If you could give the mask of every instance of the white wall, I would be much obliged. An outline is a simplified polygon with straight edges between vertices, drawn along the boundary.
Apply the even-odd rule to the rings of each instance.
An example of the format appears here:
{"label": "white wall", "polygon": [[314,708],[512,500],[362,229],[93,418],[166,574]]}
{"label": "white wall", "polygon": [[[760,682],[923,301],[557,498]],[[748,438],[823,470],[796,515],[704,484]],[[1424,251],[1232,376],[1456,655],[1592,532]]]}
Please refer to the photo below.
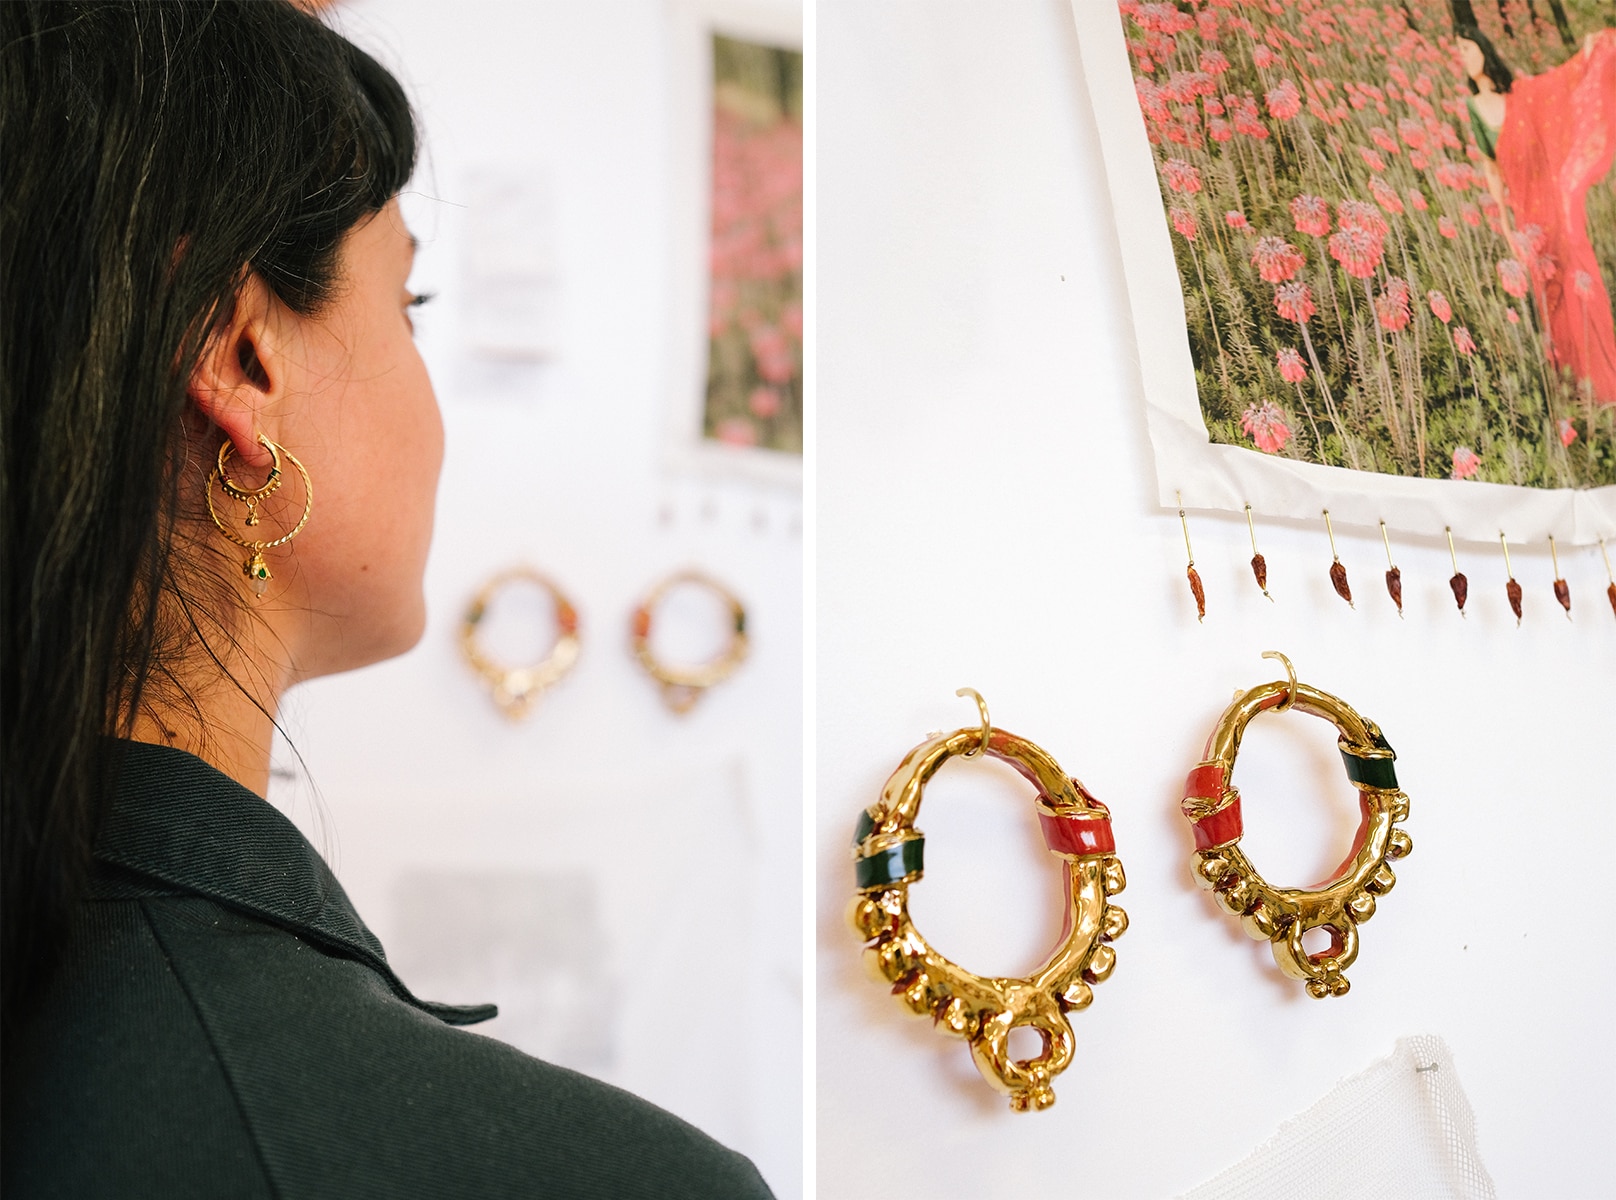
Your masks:
{"label": "white wall", "polygon": [[[434,1000],[502,1002],[507,1011],[488,1031],[544,1051],[647,1095],[752,1157],[781,1197],[801,1194],[802,514],[797,489],[670,473],[664,466],[675,282],[670,273],[673,72],[669,15],[657,0],[592,4],[354,0],[331,19],[399,72],[422,116],[427,153],[405,210],[423,244],[412,286],[441,294],[418,318],[419,338],[442,401],[448,448],[427,585],[432,617],[422,645],[400,660],[297,690],[285,718],[314,786],[283,775],[274,796],[332,856],[340,878],[403,972]],[[469,354],[463,254],[478,173],[491,170],[549,191],[558,282],[554,359],[539,366],[499,369]],[[523,725],[509,725],[459,658],[455,639],[466,600],[494,570],[526,560],[553,574],[579,607],[584,643],[580,664]],[[680,566],[699,565],[729,584],[748,605],[752,659],[684,718],[670,714],[627,650],[629,612],[654,580]],[[598,936],[596,966],[564,978],[545,976],[543,956],[567,940],[553,926],[579,916]],[[559,1006],[609,1026],[606,1035],[561,1039],[541,1018]],[[422,896],[453,907],[463,926],[422,930]],[[575,986],[582,977],[605,981],[599,995],[527,995],[523,988]],[[524,919],[537,940],[529,955],[520,944]]]}
{"label": "white wall", "polygon": [[[1572,623],[1553,604],[1547,550],[1512,551],[1529,607],[1519,630],[1506,608],[1497,546],[1460,545],[1472,592],[1468,620],[1453,611],[1442,535],[1396,543],[1408,616],[1400,622],[1380,583],[1385,564],[1377,529],[1336,530],[1359,604],[1354,612],[1331,593],[1323,527],[1259,523],[1275,604],[1254,588],[1243,520],[1191,514],[1210,613],[1197,625],[1186,586],[1179,520],[1150,501],[1154,483],[1107,191],[1067,0],[917,4],[825,0],[817,9],[818,380],[817,589],[817,1175],[822,1196],[1161,1196],[1185,1190],[1238,1160],[1340,1080],[1388,1054],[1399,1035],[1427,1032],[1445,1037],[1477,1116],[1480,1152],[1504,1196],[1586,1197],[1616,1192],[1608,1141],[1616,1122],[1616,1039],[1608,1016],[1616,963],[1603,949],[1616,771],[1616,634],[1597,550],[1561,551],[1576,597]],[[941,1036],[866,977],[844,913],[853,888],[847,845],[854,821],[905,752],[931,730],[974,724],[961,684],[984,692],[996,723],[1041,743],[1112,808],[1132,927],[1117,943],[1118,969],[1074,1023],[1079,1052],[1048,1113],[1017,1115],[978,1078],[963,1043]],[[1183,779],[1233,691],[1277,677],[1264,649],[1288,652],[1304,678],[1376,718],[1397,750],[1415,850],[1363,935],[1348,997],[1314,1002],[1189,881],[1190,832],[1177,810]],[[1059,864],[1041,848],[1026,786],[1002,767],[954,763],[926,791],[927,877],[912,893],[917,922],[942,952],[981,973],[1021,973],[1058,937]],[[1327,724],[1299,715],[1257,721],[1239,759],[1250,854],[1279,883],[1315,879],[1338,863],[1358,820]]]}

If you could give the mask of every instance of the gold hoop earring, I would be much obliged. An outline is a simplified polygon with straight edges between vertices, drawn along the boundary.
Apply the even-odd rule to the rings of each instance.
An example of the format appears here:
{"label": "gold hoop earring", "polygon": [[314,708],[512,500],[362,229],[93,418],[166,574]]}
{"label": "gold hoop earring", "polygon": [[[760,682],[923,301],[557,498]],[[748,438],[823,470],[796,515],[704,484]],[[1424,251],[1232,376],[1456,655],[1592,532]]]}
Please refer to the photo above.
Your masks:
{"label": "gold hoop earring", "polygon": [[[740,600],[722,584],[699,571],[688,570],[675,573],[656,585],[634,611],[631,620],[631,649],[644,670],[660,685],[664,702],[676,713],[687,713],[701,697],[704,691],[728,678],[746,659],[749,649],[746,612]],[[651,649],[650,638],[654,611],[667,592],[679,584],[697,584],[716,594],[730,612],[730,639],[718,656],[708,662],[692,666],[670,666],[658,660]]]}
{"label": "gold hoop earring", "polygon": [[[1198,884],[1213,891],[1222,906],[1237,917],[1249,937],[1270,942],[1276,963],[1285,974],[1305,982],[1307,994],[1315,998],[1344,995],[1351,987],[1344,972],[1358,957],[1358,927],[1376,911],[1376,898],[1389,892],[1397,880],[1389,862],[1412,852],[1412,838],[1394,823],[1407,819],[1410,799],[1398,788],[1394,766],[1395,754],[1378,727],[1335,696],[1297,682],[1294,668],[1287,657],[1271,650],[1263,656],[1283,661],[1289,677],[1236,694],[1207,743],[1206,756],[1188,775],[1182,810],[1193,826],[1196,846],[1193,868]],[[1349,779],[1357,789],[1363,818],[1352,853],[1331,881],[1312,889],[1275,888],[1260,875],[1238,845],[1243,832],[1240,794],[1230,781],[1244,727],[1261,711],[1281,712],[1293,708],[1330,720],[1339,730],[1338,744]],[[1320,927],[1330,934],[1330,947],[1314,954],[1303,947],[1303,935]]]}
{"label": "gold hoop earring", "polygon": [[[1125,888],[1125,876],[1115,848],[1108,810],[1038,745],[986,724],[986,704],[976,695],[985,723],[934,736],[909,752],[884,787],[880,800],[860,814],[852,848],[857,890],[850,914],[854,928],[866,942],[865,960],[915,1014],[931,1016],[940,1030],[966,1039],[985,1082],[1006,1095],[1014,1112],[1042,1109],[1054,1104],[1053,1078],[1070,1065],[1076,1049],[1067,1013],[1088,1007],[1094,985],[1111,976],[1116,955],[1109,943],[1127,928],[1126,913],[1107,899]],[[923,875],[924,836],[915,826],[924,787],[946,760],[983,753],[1007,762],[1039,789],[1035,806],[1048,849],[1066,862],[1066,934],[1042,966],[1025,978],[986,978],[970,973],[936,952],[915,928],[907,909],[908,891]],[[1036,1030],[1043,1038],[1042,1053],[1028,1060],[1013,1060],[1008,1044],[1011,1031],[1022,1026]]]}
{"label": "gold hoop earring", "polygon": [[[574,666],[579,655],[578,616],[573,604],[550,579],[532,568],[517,567],[499,573],[486,583],[472,600],[463,617],[460,634],[460,647],[465,660],[491,687],[493,699],[509,719],[516,721],[526,717],[544,691],[558,683]],[[528,666],[509,668],[497,662],[483,652],[477,640],[480,625],[495,594],[508,584],[521,581],[535,584],[549,594],[553,603],[557,634],[555,643],[542,661]]]}
{"label": "gold hoop earring", "polygon": [[[264,551],[290,542],[307,525],[312,509],[312,483],[302,463],[292,453],[260,433],[256,440],[271,453],[272,463],[266,483],[255,489],[244,488],[228,477],[228,464],[236,449],[228,438],[219,447],[215,466],[207,481],[206,494],[207,508],[214,523],[227,539],[252,552],[243,563],[243,570],[256,599],[262,599],[272,575],[263,555]],[[260,522],[258,505],[281,487],[282,481],[282,456],[297,470],[304,484],[305,504],[301,518],[290,531],[272,540],[246,539],[234,532],[219,515],[214,504],[213,491],[215,483],[231,498],[246,504],[247,512],[244,525],[255,528]]]}

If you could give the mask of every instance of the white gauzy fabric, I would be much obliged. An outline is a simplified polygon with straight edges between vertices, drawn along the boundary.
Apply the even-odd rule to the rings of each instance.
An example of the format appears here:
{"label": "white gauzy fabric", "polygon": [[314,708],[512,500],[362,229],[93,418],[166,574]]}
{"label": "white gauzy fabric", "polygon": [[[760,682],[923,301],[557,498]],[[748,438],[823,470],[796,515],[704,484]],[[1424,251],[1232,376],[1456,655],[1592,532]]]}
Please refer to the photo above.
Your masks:
{"label": "white gauzy fabric", "polygon": [[1461,1087],[1448,1049],[1440,1037],[1424,1035],[1399,1039],[1392,1055],[1344,1081],[1305,1112],[1282,1125],[1274,1137],[1238,1164],[1182,1196],[1181,1200],[1288,1200],[1303,1196],[1316,1200],[1495,1200],[1496,1190],[1477,1153],[1474,1115]]}

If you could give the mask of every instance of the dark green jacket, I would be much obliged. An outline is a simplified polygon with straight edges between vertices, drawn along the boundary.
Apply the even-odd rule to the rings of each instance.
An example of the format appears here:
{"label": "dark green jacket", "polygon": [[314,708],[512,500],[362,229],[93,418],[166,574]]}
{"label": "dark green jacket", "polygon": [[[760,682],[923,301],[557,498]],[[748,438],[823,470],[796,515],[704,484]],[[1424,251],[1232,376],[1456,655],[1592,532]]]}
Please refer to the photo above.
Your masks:
{"label": "dark green jacket", "polygon": [[493,1017],[493,1006],[455,1008],[415,999],[396,975],[322,859],[290,822],[266,802],[193,755],[131,742],[97,849],[91,896],[79,908],[63,967],[5,1065],[3,1179],[5,1200],[51,1197],[181,1200],[185,1198],[300,1197],[768,1197],[752,1164],[670,1114],[616,1088],[526,1056],[508,1045],[454,1028]]}

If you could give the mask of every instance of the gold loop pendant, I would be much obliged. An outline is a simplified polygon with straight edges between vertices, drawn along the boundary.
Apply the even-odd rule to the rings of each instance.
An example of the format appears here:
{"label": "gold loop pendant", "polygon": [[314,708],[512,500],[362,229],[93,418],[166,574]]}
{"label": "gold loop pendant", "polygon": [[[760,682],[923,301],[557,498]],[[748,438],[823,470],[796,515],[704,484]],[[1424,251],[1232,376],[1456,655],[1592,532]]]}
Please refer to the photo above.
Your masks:
{"label": "gold loop pendant", "polygon": [[[544,691],[556,684],[572,669],[579,655],[578,615],[572,603],[548,577],[529,567],[522,566],[503,571],[488,581],[471,601],[462,619],[460,643],[463,658],[489,685],[494,701],[509,720],[519,721],[528,715]],[[493,659],[482,648],[478,639],[481,625],[496,593],[516,581],[531,583],[549,594],[553,604],[557,639],[544,659],[528,666],[510,667]]]}
{"label": "gold loop pendant", "polygon": [[[1285,664],[1290,678],[1258,686],[1235,696],[1208,742],[1204,760],[1188,775],[1182,809],[1194,828],[1196,853],[1192,867],[1198,884],[1213,891],[1222,907],[1238,917],[1249,937],[1270,942],[1276,963],[1285,974],[1305,982],[1307,994],[1316,998],[1345,995],[1350,986],[1345,973],[1358,956],[1358,927],[1374,914],[1378,897],[1390,892],[1397,879],[1388,861],[1411,853],[1412,839],[1394,824],[1407,819],[1410,799],[1397,786],[1393,751],[1378,728],[1337,697],[1297,682],[1289,660],[1270,651]],[[1277,888],[1264,879],[1238,845],[1244,831],[1239,792],[1230,781],[1242,734],[1257,713],[1292,708],[1330,720],[1339,730],[1338,744],[1349,779],[1358,790],[1362,819],[1352,853],[1331,880],[1312,889]],[[1303,937],[1313,929],[1324,929],[1331,940],[1327,949],[1310,953],[1303,945]]]}
{"label": "gold loop pendant", "polygon": [[[850,914],[855,929],[867,942],[865,960],[915,1014],[930,1016],[941,1031],[965,1038],[984,1080],[1006,1095],[1014,1111],[1042,1110],[1055,1102],[1052,1080],[1072,1063],[1075,1045],[1067,1014],[1089,1006],[1093,986],[1110,976],[1116,960],[1110,942],[1126,929],[1127,915],[1107,898],[1125,888],[1124,869],[1115,855],[1109,811],[1037,745],[994,727],[975,726],[935,736],[909,752],[887,783],[878,803],[863,811],[855,834],[853,852],[858,892]],[[1040,789],[1035,805],[1048,848],[1066,862],[1067,890],[1064,939],[1040,968],[1024,978],[988,978],[973,974],[936,952],[916,929],[907,911],[908,889],[922,878],[924,836],[915,826],[925,784],[951,756],[966,757],[983,751],[1010,764]],[[1026,1060],[1013,1059],[1008,1044],[1012,1029],[1034,1028],[1044,1040],[1041,1054]]]}

